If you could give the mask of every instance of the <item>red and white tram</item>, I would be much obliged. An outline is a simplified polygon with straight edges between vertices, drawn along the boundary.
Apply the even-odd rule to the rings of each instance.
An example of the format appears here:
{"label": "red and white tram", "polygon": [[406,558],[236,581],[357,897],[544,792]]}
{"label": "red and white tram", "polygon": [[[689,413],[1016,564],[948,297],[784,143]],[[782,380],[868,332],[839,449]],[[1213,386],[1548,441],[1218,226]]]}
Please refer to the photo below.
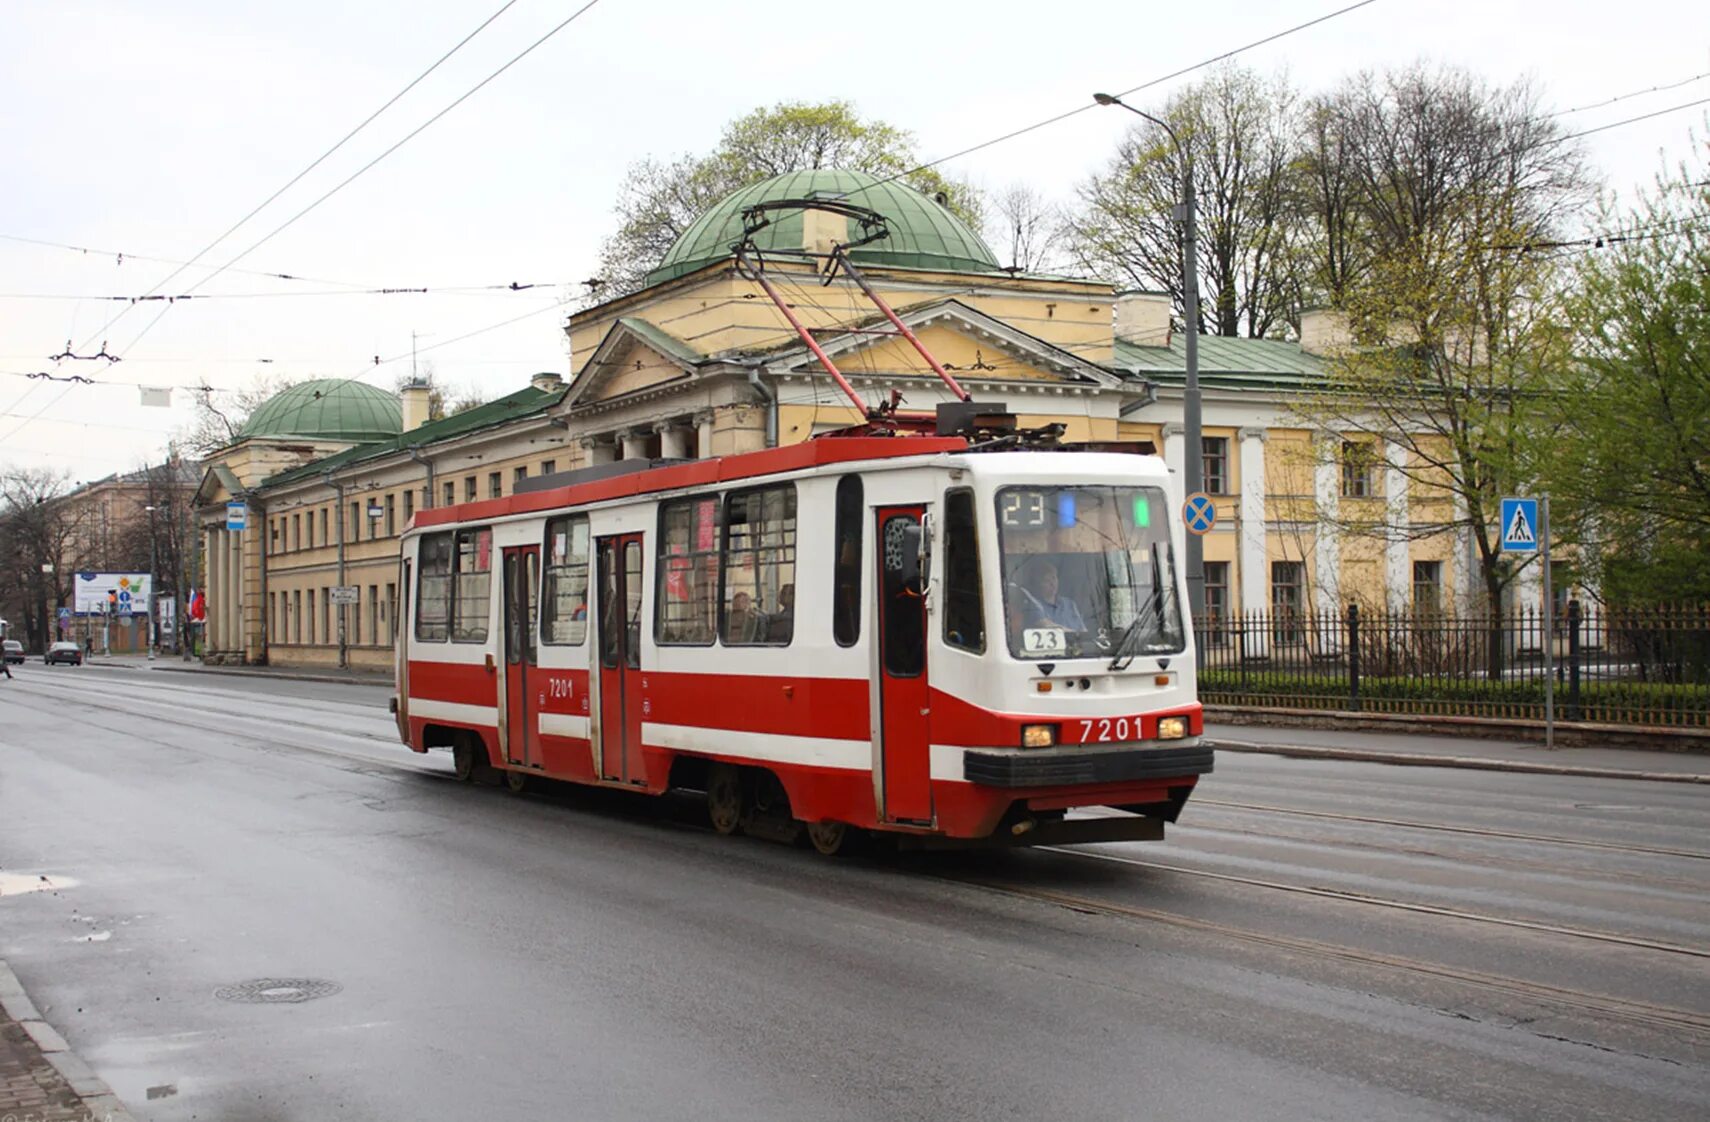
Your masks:
{"label": "red and white tram", "polygon": [[[496,768],[518,790],[533,776],[661,794],[672,787],[705,792],[716,829],[808,838],[830,853],[863,830],[895,833],[904,844],[1029,843],[1159,838],[1213,762],[1196,697],[1192,630],[1186,618],[1176,491],[1162,460],[1150,455],[1062,450],[983,451],[963,436],[849,435],[716,459],[667,464],[628,462],[546,477],[508,497],[419,512],[403,540],[396,708],[400,736],[416,751],[451,747],[461,777]],[[1126,811],[1066,818],[1072,808]]]}

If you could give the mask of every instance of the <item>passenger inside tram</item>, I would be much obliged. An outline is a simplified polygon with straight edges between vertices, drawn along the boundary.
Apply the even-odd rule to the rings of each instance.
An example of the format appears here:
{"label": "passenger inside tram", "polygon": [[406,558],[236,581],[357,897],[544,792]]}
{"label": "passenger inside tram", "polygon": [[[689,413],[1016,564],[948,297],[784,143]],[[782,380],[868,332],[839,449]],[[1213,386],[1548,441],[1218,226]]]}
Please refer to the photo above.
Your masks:
{"label": "passenger inside tram", "polygon": [[794,589],[793,584],[783,584],[778,591],[778,609],[768,616],[766,622],[765,635],[767,643],[787,644],[791,639],[793,628]]}
{"label": "passenger inside tram", "polygon": [[724,642],[728,643],[747,644],[756,642],[764,632],[764,615],[753,607],[752,598],[748,592],[738,591],[732,595],[726,614]]}

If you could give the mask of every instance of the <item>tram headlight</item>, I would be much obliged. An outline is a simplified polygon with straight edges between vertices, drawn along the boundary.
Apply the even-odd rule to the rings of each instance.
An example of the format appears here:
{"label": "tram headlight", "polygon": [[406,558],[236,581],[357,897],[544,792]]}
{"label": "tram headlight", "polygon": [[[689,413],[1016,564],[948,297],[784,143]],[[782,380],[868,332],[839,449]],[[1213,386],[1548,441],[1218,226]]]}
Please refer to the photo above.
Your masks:
{"label": "tram headlight", "polygon": [[1022,726],[1021,733],[1021,743],[1024,748],[1046,748],[1056,745],[1056,726],[1052,724],[1031,724]]}
{"label": "tram headlight", "polygon": [[1187,721],[1183,716],[1161,718],[1159,722],[1157,735],[1159,739],[1179,739],[1187,736]]}

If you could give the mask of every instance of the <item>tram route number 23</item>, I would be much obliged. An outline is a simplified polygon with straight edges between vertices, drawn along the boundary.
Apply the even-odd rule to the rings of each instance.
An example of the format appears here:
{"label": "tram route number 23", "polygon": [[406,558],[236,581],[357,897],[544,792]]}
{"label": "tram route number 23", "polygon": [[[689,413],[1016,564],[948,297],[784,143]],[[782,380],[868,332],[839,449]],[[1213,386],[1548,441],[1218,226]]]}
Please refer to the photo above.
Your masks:
{"label": "tram route number 23", "polygon": [[1089,719],[1080,719],[1080,743],[1122,742],[1142,739],[1142,717],[1129,717]]}

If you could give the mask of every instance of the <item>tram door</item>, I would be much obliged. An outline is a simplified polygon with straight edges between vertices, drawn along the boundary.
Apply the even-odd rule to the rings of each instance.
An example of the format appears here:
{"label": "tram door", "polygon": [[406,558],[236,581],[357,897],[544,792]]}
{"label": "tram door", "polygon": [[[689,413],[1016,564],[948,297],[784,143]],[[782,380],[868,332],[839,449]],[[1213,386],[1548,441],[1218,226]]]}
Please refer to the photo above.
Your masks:
{"label": "tram door", "polygon": [[519,766],[536,766],[540,764],[537,708],[530,705],[532,678],[536,674],[539,572],[539,546],[506,548],[503,552],[504,666],[505,699],[504,750],[508,763]]}
{"label": "tram door", "polygon": [[638,784],[646,783],[641,753],[641,731],[643,700],[640,679],[641,610],[643,582],[641,533],[596,538],[599,628],[600,734],[601,778]]}
{"label": "tram door", "polygon": [[884,817],[888,821],[930,823],[933,816],[930,782],[930,757],[928,723],[929,691],[926,658],[925,574],[914,572],[923,510],[922,506],[877,508],[879,629],[879,668]]}

